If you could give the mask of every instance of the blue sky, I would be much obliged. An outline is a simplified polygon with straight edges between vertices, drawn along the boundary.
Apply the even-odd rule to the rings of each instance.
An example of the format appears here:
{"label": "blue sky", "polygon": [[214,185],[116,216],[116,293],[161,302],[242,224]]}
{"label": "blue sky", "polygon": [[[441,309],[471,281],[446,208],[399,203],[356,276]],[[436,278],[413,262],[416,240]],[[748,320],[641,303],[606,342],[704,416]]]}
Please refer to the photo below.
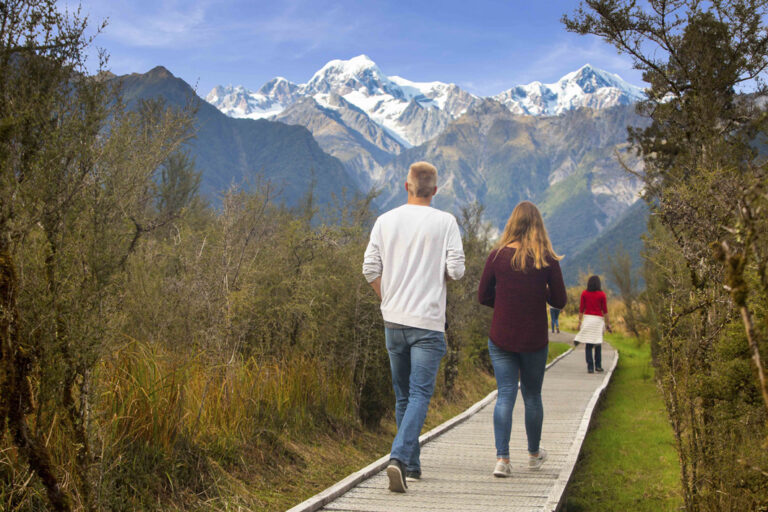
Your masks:
{"label": "blue sky", "polygon": [[118,74],[147,71],[160,64],[192,85],[204,96],[214,85],[243,85],[254,90],[277,75],[298,83],[306,82],[314,72],[329,60],[365,54],[375,61],[386,75],[400,75],[411,80],[453,82],[478,95],[494,95],[515,85],[534,81],[551,82],[587,63],[618,74],[633,84],[642,85],[639,73],[631,67],[631,61],[598,38],[567,33],[559,20],[578,6],[578,1],[547,0],[539,2],[524,0],[362,1],[290,0],[254,1],[232,0],[85,0],[80,3],[94,25],[108,17],[108,25],[95,41],[110,54],[109,69]]}

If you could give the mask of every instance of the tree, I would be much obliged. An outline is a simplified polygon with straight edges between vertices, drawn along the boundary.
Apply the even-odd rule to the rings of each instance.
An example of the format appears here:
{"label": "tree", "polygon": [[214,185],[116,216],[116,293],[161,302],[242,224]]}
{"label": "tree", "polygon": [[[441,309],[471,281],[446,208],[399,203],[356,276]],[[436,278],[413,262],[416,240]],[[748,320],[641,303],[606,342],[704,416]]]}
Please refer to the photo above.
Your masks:
{"label": "tree", "polygon": [[624,320],[627,328],[635,337],[639,337],[636,303],[639,294],[637,278],[633,273],[631,257],[627,251],[620,245],[615,254],[608,257],[608,274],[618,291],[625,308]]}
{"label": "tree", "polygon": [[462,349],[469,351],[469,358],[487,370],[491,369],[487,346],[487,329],[491,312],[477,302],[477,287],[489,250],[489,238],[490,225],[483,220],[484,207],[477,202],[462,207],[458,221],[462,234],[462,241],[465,257],[465,274],[461,280],[449,282],[446,309],[447,328],[446,337],[448,351],[444,368],[444,394],[450,396],[453,392],[456,379],[459,373],[460,356]]}
{"label": "tree", "polygon": [[[151,207],[156,200],[155,178],[158,169],[192,132],[189,112],[177,112],[147,103],[139,111],[125,112],[113,83],[86,72],[86,51],[93,40],[85,36],[87,20],[78,13],[66,15],[58,10],[53,0],[0,2],[0,348],[0,439],[8,429],[16,447],[45,487],[51,506],[56,510],[69,510],[74,502],[89,510],[94,509],[90,416],[92,372],[110,340],[105,312],[114,306],[114,279],[141,236],[162,222]],[[41,433],[55,431],[73,447],[74,457],[59,468]],[[72,484],[66,489],[59,476],[64,472],[72,474]],[[98,72],[106,61],[102,53]]]}
{"label": "tree", "polygon": [[[764,305],[768,296],[765,278],[767,217],[755,213],[765,209],[764,191],[768,175],[757,154],[765,133],[766,115],[756,98],[767,91],[761,77],[768,64],[768,32],[764,23],[768,9],[766,0],[741,0],[702,2],[695,0],[650,0],[642,4],[628,0],[584,0],[574,15],[562,18],[568,30],[599,36],[632,58],[648,84],[647,99],[638,106],[653,122],[646,129],[630,130],[630,138],[644,159],[644,195],[653,213],[653,229],[646,242],[647,309],[656,327],[651,332],[654,357],[680,451],[685,502],[688,510],[752,510],[767,506],[768,496],[763,480],[768,461],[759,447],[765,439],[768,398],[764,367],[760,356],[768,347],[764,330],[756,328],[766,317]],[[745,378],[742,369],[751,356],[754,379]],[[743,323],[742,336],[735,336],[735,324]]]}

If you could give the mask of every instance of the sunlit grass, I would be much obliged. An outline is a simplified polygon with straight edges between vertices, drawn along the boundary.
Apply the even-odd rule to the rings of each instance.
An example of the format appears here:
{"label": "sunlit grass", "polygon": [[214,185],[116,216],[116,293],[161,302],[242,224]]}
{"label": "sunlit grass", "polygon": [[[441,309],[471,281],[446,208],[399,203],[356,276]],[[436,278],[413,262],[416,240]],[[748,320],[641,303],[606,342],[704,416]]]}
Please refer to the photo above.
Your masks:
{"label": "sunlit grass", "polygon": [[[604,512],[615,511],[650,512],[680,510],[682,504],[680,484],[680,469],[671,428],[668,423],[664,405],[653,377],[649,346],[621,334],[608,334],[605,339],[618,350],[620,355],[619,364],[594,419],[584,443],[581,456],[567,490],[565,505],[562,510],[566,512]],[[566,319],[565,325],[575,324],[572,319]]]}

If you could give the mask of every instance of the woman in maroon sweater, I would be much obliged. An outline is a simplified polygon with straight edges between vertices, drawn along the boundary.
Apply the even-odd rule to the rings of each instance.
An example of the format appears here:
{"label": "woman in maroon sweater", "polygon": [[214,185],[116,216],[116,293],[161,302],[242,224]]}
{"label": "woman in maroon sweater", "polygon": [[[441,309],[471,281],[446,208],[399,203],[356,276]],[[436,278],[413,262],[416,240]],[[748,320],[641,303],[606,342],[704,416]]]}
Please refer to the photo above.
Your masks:
{"label": "woman in maroon sweater", "polygon": [[[605,293],[601,289],[601,283],[598,275],[592,275],[588,280],[587,289],[582,292],[580,302],[578,332],[573,341],[585,343],[585,354],[588,373],[603,372],[601,365],[601,347],[603,340],[603,328],[611,331],[607,316],[607,301]],[[594,362],[592,354],[594,348]]]}
{"label": "woman in maroon sweater", "polygon": [[543,413],[541,393],[548,349],[547,303],[560,309],[565,306],[567,298],[559,261],[562,257],[554,252],[540,213],[532,203],[524,201],[515,207],[498,242],[488,257],[479,285],[478,296],[479,302],[494,309],[488,347],[497,382],[498,394],[494,414],[494,432],[497,455],[497,461],[493,474],[500,477],[510,476],[509,444],[511,432],[512,417],[519,381],[525,407],[525,424],[528,441],[529,467],[537,470],[547,457],[546,451],[540,447]]}

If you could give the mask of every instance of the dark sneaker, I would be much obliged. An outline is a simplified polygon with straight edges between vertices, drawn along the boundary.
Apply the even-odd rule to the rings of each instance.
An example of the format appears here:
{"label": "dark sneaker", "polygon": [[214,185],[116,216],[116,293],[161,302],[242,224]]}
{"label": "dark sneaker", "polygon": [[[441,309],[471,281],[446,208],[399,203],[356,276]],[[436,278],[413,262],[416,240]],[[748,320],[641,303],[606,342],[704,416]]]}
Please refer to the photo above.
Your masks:
{"label": "dark sneaker", "polygon": [[590,374],[594,373],[594,370],[593,369],[589,369],[587,370]]}
{"label": "dark sneaker", "polygon": [[386,472],[389,479],[389,489],[390,491],[403,493],[406,492],[407,486],[405,478],[406,478],[406,472],[404,464],[400,461],[396,459],[391,459],[386,469]]}
{"label": "dark sneaker", "polygon": [[604,371],[604,369],[600,367],[596,367],[598,368],[595,368],[595,371],[599,373],[605,372]]}
{"label": "dark sneaker", "polygon": [[421,471],[419,470],[406,470],[406,481],[411,480],[420,480],[421,478]]}

